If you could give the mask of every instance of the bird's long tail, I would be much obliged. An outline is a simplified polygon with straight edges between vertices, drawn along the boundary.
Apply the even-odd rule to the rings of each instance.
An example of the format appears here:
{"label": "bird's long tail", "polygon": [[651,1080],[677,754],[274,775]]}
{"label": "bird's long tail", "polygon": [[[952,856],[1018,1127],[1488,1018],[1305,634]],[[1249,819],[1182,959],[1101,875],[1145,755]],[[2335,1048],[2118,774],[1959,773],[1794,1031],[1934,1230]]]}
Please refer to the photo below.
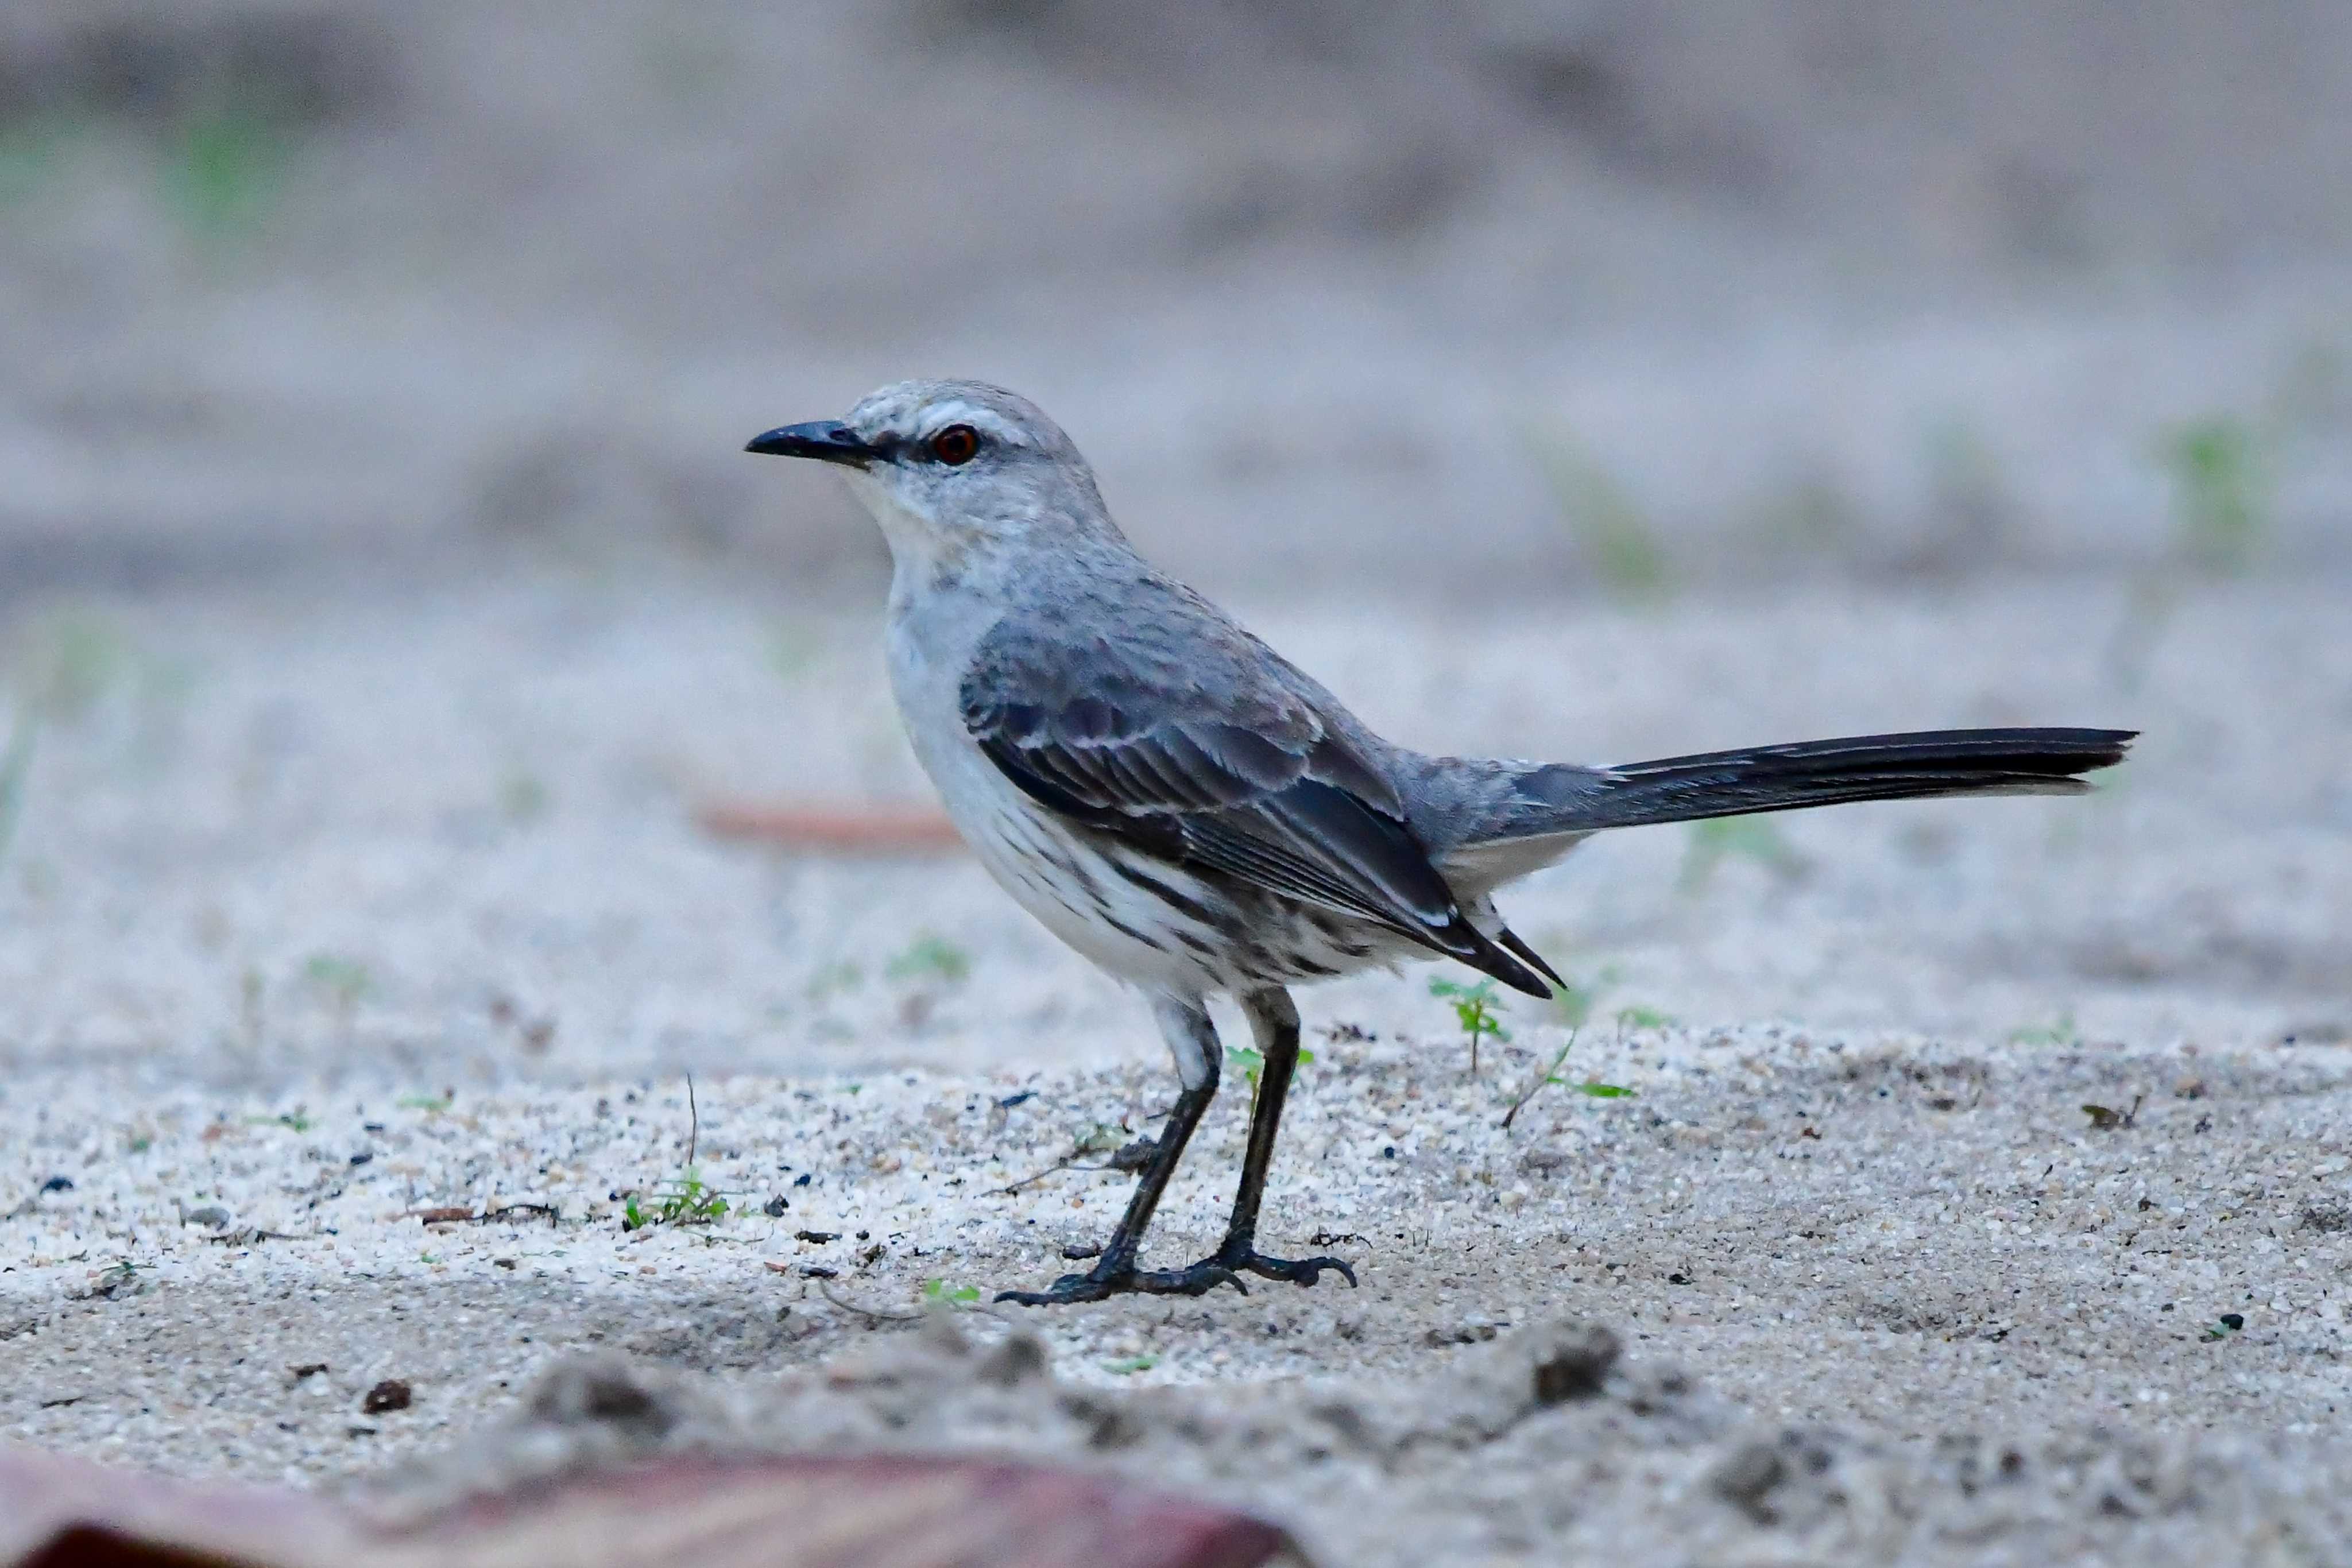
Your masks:
{"label": "bird's long tail", "polygon": [[[2078,728],[2017,728],[1917,732],[1797,743],[1644,761],[1600,770],[1576,769],[1557,803],[1561,814],[1551,831],[1577,831],[1785,810],[1847,802],[2002,793],[2075,794],[2090,788],[2080,775],[2119,763],[2136,732]],[[1545,768],[1521,781],[1541,792]]]}
{"label": "bird's long tail", "polygon": [[[1478,768],[1481,781],[1500,781],[1507,793],[1485,820],[1444,851],[1440,864],[1458,894],[1475,897],[1557,861],[1592,832],[1610,829],[1779,811],[1841,803],[1947,796],[2079,793],[2092,787],[2081,776],[2121,761],[2136,732],[2078,728],[2000,728],[1906,733],[1822,740],[1665,758],[1604,768],[1562,765],[1464,764],[1443,759],[1438,765]],[[1521,990],[1543,994],[1535,974],[1495,952],[1492,962],[1468,960]],[[1502,928],[1494,936],[1508,953],[1557,983],[1558,976],[1515,935]]]}

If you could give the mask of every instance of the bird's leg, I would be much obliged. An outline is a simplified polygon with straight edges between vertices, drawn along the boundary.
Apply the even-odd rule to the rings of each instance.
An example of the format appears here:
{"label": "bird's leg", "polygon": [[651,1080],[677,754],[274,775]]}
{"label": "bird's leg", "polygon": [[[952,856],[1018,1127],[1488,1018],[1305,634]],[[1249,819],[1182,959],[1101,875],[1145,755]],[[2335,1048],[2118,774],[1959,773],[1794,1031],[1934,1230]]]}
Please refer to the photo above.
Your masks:
{"label": "bird's leg", "polygon": [[1064,1275],[1045,1291],[1002,1291],[995,1300],[1026,1305],[1063,1304],[1100,1300],[1119,1293],[1165,1293],[1199,1295],[1223,1282],[1243,1289],[1232,1270],[1208,1262],[1176,1271],[1139,1271],[1135,1265],[1141,1240],[1190,1138],[1213,1098],[1218,1086],[1222,1051],[1212,1019],[1201,1003],[1170,998],[1154,1005],[1163,1032],[1176,1056],[1184,1084],[1140,1175],[1129,1204],[1093,1268],[1086,1273]]}
{"label": "bird's leg", "polygon": [[1357,1284],[1351,1266],[1339,1259],[1325,1256],[1294,1260],[1261,1255],[1255,1247],[1261,1202],[1286,1099],[1300,1050],[1300,1024],[1296,1006],[1284,989],[1271,986],[1241,998],[1263,1060],[1243,1170],[1225,1238],[1215,1256],[1194,1268],[1213,1267],[1312,1286],[1327,1269]]}

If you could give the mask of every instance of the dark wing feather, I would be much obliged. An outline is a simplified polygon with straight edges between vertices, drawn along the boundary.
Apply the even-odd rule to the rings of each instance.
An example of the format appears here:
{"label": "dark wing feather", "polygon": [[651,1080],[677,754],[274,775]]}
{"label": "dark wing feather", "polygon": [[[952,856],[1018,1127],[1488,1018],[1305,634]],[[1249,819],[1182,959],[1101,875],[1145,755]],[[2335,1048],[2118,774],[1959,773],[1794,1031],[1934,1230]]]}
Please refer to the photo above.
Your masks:
{"label": "dark wing feather", "polygon": [[1537,997],[1550,994],[1534,972],[1473,926],[1408,823],[1391,784],[1329,727],[1307,698],[1264,683],[1224,703],[1212,704],[1193,683],[1150,679],[1151,671],[1090,651],[1097,666],[1090,690],[1076,691],[1069,670],[1082,660],[995,636],[985,642],[961,691],[964,723],[985,756],[1027,795],[1059,814],[1169,859],[1383,925],[1437,953],[1454,956]]}

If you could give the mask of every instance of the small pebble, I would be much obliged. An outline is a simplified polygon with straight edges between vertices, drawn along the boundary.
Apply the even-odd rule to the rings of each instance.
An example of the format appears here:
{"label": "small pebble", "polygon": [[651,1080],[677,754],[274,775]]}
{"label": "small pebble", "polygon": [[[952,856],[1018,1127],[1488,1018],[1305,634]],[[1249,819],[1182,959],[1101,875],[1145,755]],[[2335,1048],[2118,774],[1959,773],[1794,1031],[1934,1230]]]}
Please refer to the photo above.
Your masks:
{"label": "small pebble", "polygon": [[363,1414],[374,1416],[408,1409],[412,1404],[413,1395],[410,1385],[405,1381],[389,1378],[378,1382],[362,1396],[362,1408]]}

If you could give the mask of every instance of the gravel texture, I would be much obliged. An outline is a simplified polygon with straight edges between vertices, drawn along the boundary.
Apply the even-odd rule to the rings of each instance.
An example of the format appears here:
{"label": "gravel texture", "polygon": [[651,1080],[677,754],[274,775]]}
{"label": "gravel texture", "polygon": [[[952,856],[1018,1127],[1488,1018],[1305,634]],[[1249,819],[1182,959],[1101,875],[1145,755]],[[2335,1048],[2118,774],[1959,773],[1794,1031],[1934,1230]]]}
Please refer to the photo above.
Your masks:
{"label": "gravel texture", "polygon": [[[2346,739],[2352,668],[2334,592],[2273,580],[2192,588],[2119,667],[2129,594],[2092,580],[1872,595],[1837,590],[1472,622],[1265,610],[1259,625],[1392,732],[1430,745],[1604,759],[1914,723],[2126,722],[2148,738],[2097,797],[1816,812],[1757,842],[1647,831],[1601,842],[1508,900],[1514,921],[1594,995],[1585,1026],[1510,999],[1474,1080],[1465,1040],[1418,970],[1305,992],[1312,1044],[1275,1172],[1270,1241],[1356,1259],[1364,1283],[1042,1312],[989,1307],[992,1290],[1048,1280],[1116,1218],[1127,1178],[1092,1166],[1164,1109],[1171,1081],[1140,1007],[1020,920],[968,861],[809,862],[704,838],[692,810],[714,797],[922,798],[881,693],[866,622],[780,611],[679,575],[450,588],[392,608],[339,590],[266,616],[244,600],[114,601],[71,612],[105,678],[43,729],[0,892],[0,1433],[175,1471],[327,1480],[442,1452],[506,1416],[545,1367],[592,1347],[693,1375],[771,1445],[856,1432],[900,1442],[1086,1454],[1268,1509],[1332,1561],[1549,1560],[1571,1544],[1636,1561],[2001,1562],[2073,1552],[2146,1563],[2270,1550],[2282,1561],[2340,1560],[2352,1248]],[[1015,1415],[961,1392],[887,1418],[845,1356],[902,1355],[927,1313],[987,1347],[1034,1333],[1053,1370]],[[1622,1347],[1603,1394],[1458,1433],[1444,1411],[1515,1333],[1549,1323]],[[1153,1231],[1152,1255],[1182,1261],[1212,1244],[1239,1159],[1247,1088],[1234,1071]],[[688,1172],[729,1207],[707,1224],[680,1206]],[[1562,1077],[1499,1124],[1565,1044]]]}
{"label": "gravel texture", "polygon": [[[578,8],[366,0],[16,0],[0,21],[0,1436],[172,1470],[319,1482],[552,1444],[576,1352],[620,1355],[715,1440],[784,1448],[838,1436],[1076,1454],[1264,1506],[1328,1559],[1778,1563],[2352,1562],[2344,1448],[2352,1047],[2352,441],[2343,7],[1704,6],[987,3]],[[1874,729],[2032,722],[2139,727],[2143,741],[2095,797],[1843,809],[1717,835],[1654,828],[1600,840],[1505,902],[1588,999],[1558,1084],[1499,1124],[1570,1039],[1567,1017],[1507,998],[1480,1071],[1423,970],[1304,993],[1312,1040],[1267,1210],[1271,1240],[1355,1258],[1363,1285],[996,1314],[989,1291],[1049,1280],[1116,1216],[1125,1177],[1077,1169],[1150,1125],[1172,1082],[1143,1008],[1024,921],[969,860],[792,857],[701,831],[711,802],[927,802],[880,680],[878,539],[825,478],[741,457],[741,440],[908,374],[979,373],[1037,397],[1092,455],[1122,525],[1398,738],[1427,747],[1603,762]],[[1155,1259],[1188,1260],[1218,1229],[1247,1108],[1236,1070],[1154,1232]],[[1549,1334],[1620,1345],[1600,1393],[1528,1403]],[[982,1374],[1025,1332],[1051,1368]],[[951,1353],[914,1330],[944,1312],[978,1350]]]}

